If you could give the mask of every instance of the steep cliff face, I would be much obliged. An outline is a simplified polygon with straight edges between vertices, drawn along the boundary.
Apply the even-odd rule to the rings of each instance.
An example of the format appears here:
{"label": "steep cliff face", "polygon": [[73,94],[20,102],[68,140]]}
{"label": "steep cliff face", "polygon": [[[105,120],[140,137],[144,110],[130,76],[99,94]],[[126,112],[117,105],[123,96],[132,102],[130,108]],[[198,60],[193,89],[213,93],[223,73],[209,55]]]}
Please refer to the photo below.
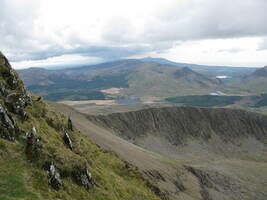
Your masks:
{"label": "steep cliff face", "polygon": [[160,199],[154,193],[148,183],[135,168],[121,160],[113,152],[105,152],[87,139],[73,126],[71,119],[68,119],[57,111],[49,104],[45,102],[40,98],[30,94],[25,90],[22,82],[15,71],[11,67],[8,61],[4,55],[0,52],[0,199],[6,200],[17,199],[78,199]]}
{"label": "steep cliff face", "polygon": [[239,110],[220,108],[213,109],[207,108],[179,107],[169,107],[165,108],[157,108],[125,113],[116,113],[104,116],[105,115],[95,116],[88,116],[89,119],[97,123],[110,128],[120,136],[135,143],[145,145],[141,140],[145,141],[147,137],[151,136],[163,139],[171,145],[178,146],[184,146],[189,145],[191,141],[198,141],[207,144],[214,145],[215,140],[221,144],[219,146],[231,144],[235,145],[240,145],[242,139],[246,139],[250,138],[260,142],[266,142],[267,136],[267,118],[265,115]]}
{"label": "steep cliff face", "polygon": [[[265,188],[267,181],[267,161],[266,157],[267,147],[267,116],[241,110],[217,108],[219,109],[203,108],[179,107],[169,107],[167,108],[157,108],[125,113],[116,113],[108,115],[90,116],[86,116],[90,121],[111,131],[115,134],[135,144],[148,150],[161,155],[165,158],[170,158],[167,162],[179,169],[177,185],[180,191],[178,199],[188,199],[183,194],[189,194],[192,199],[216,200],[227,199],[239,200],[248,199],[264,199],[267,194],[267,188]],[[167,179],[163,172],[155,175],[160,181],[162,176]]]}

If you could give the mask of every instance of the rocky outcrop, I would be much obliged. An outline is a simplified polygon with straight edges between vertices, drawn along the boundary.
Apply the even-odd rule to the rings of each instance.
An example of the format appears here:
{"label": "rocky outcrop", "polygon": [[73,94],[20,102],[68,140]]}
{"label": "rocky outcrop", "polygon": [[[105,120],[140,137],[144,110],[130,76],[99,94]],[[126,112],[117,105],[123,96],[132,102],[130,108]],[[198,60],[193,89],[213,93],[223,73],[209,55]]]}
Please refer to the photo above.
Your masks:
{"label": "rocky outcrop", "polygon": [[248,191],[248,189],[244,186],[242,186],[241,182],[238,180],[222,174],[216,171],[209,170],[205,171],[191,166],[185,166],[185,168],[195,176],[196,176],[198,180],[201,187],[201,194],[204,200],[212,200],[210,193],[219,192],[229,197],[229,199],[245,199],[245,195]]}
{"label": "rocky outcrop", "polygon": [[6,96],[4,95],[6,95],[6,91],[5,87],[3,83],[0,83],[0,95]]}
{"label": "rocky outcrop", "polygon": [[15,70],[12,69],[11,66],[8,61],[6,57],[0,52],[0,75],[3,79],[2,86],[4,85],[5,89],[8,90],[14,90],[17,92],[25,93],[26,92],[24,86],[23,82],[19,79],[18,75]]}
{"label": "rocky outcrop", "polygon": [[[92,176],[87,168],[78,167],[73,170],[73,163],[68,163],[69,159],[62,161],[63,159],[58,159],[45,147],[40,135],[45,139],[47,136],[42,136],[41,133],[49,134],[50,129],[45,126],[42,120],[47,123],[47,125],[59,132],[64,131],[64,141],[67,147],[73,150],[73,142],[67,130],[71,132],[73,131],[73,126],[70,117],[68,120],[67,129],[63,128],[67,125],[63,123],[66,119],[62,116],[56,115],[52,111],[49,117],[42,113],[48,110],[44,108],[39,110],[29,109],[29,113],[31,113],[31,119],[27,118],[26,108],[34,104],[36,105],[43,106],[44,102],[39,102],[42,101],[42,97],[35,98],[28,95],[21,80],[19,78],[17,74],[11,67],[8,61],[0,51],[0,138],[2,138],[10,141],[14,141],[17,135],[18,141],[15,145],[21,143],[25,148],[21,157],[24,161],[25,158],[23,154],[25,153],[27,160],[33,166],[37,168],[43,165],[43,169],[47,171],[48,175],[47,176],[49,185],[54,189],[59,191],[63,186],[62,178],[73,178],[77,184],[83,186],[88,190],[93,187]],[[24,129],[33,123],[39,130],[34,127],[28,131]],[[69,152],[65,154],[75,157],[73,152]],[[15,122],[15,120],[19,120],[17,124],[22,125],[18,127]],[[0,147],[0,158],[2,155],[2,147]],[[32,110],[38,113],[38,115],[34,115]],[[26,135],[18,135],[19,132],[25,134]],[[76,160],[76,166],[80,163]],[[46,138],[47,145],[47,142],[49,147],[49,142]],[[63,173],[67,171],[67,175]],[[20,147],[16,149],[21,149]],[[61,167],[56,167],[56,165]]]}
{"label": "rocky outcrop", "polygon": [[32,101],[30,96],[25,93],[10,93],[12,94],[8,94],[5,100],[5,101],[11,112],[16,113],[14,114],[19,114],[23,117],[25,116],[25,112],[24,110],[28,105],[32,105]]}
{"label": "rocky outcrop", "polygon": [[59,171],[57,170],[53,162],[52,162],[49,168],[48,175],[48,182],[51,187],[57,190],[61,189],[63,185]]}
{"label": "rocky outcrop", "polygon": [[19,79],[18,75],[11,67],[8,61],[4,55],[0,52],[0,78],[1,76],[0,83],[0,95],[2,96],[2,100],[4,104],[8,110],[9,111],[13,113],[18,114],[24,119],[28,118],[27,117],[27,113],[26,115],[25,109],[27,106],[32,104],[32,102],[31,98],[27,93],[24,87],[23,82]]}
{"label": "rocky outcrop", "polygon": [[68,121],[68,129],[72,131],[73,131],[73,126],[72,121],[69,116]]}
{"label": "rocky outcrop", "polygon": [[11,141],[14,141],[15,139],[16,130],[14,120],[13,122],[11,115],[10,117],[4,107],[0,104],[0,137]]}
{"label": "rocky outcrop", "polygon": [[92,176],[87,167],[84,168],[80,167],[75,167],[72,173],[72,176],[74,180],[77,184],[82,186],[86,188],[88,190],[92,188],[93,188],[93,183]]}
{"label": "rocky outcrop", "polygon": [[72,150],[73,150],[73,144],[71,139],[67,131],[65,129],[64,131],[64,137],[63,138],[65,143],[68,147],[69,148]]}

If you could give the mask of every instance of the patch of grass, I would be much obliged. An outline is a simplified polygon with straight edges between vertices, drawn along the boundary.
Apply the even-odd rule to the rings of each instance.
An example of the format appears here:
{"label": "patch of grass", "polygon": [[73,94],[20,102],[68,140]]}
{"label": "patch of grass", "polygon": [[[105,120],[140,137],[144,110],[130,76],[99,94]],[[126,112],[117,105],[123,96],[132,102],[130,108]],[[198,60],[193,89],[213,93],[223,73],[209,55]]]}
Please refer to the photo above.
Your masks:
{"label": "patch of grass", "polygon": [[228,105],[233,104],[238,101],[242,99],[242,97],[240,96],[222,96],[204,95],[196,95],[194,96],[184,96],[170,97],[165,99],[165,100],[170,102],[173,103],[181,104],[187,106],[196,106],[205,107],[220,106],[224,106]]}
{"label": "patch of grass", "polygon": [[27,188],[27,168],[31,168],[22,158],[24,157],[23,156],[16,152],[22,150],[15,145],[13,144],[7,144],[9,143],[5,141],[1,139],[0,138],[1,147],[5,146],[6,150],[1,148],[0,153],[0,169],[1,167],[0,174],[0,200],[30,199],[28,200],[33,199],[31,200],[37,199],[37,196]]}

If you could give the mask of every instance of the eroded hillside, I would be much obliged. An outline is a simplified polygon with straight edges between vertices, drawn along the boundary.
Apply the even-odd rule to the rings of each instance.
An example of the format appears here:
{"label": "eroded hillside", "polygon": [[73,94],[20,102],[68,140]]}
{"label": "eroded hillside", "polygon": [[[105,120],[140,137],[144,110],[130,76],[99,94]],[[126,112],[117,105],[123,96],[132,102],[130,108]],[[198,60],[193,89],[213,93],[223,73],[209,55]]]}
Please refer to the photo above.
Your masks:
{"label": "eroded hillside", "polygon": [[265,115],[239,110],[220,108],[202,108],[180,107],[170,107],[166,108],[156,108],[124,113],[116,113],[108,115],[86,116],[90,121],[111,131],[115,134],[141,147],[169,158],[174,163],[178,166],[182,166],[180,173],[181,186],[184,186],[184,192],[191,191],[187,184],[190,182],[190,187],[198,187],[192,182],[195,177],[199,183],[202,199],[264,199],[267,194],[266,184],[267,182],[267,161],[266,157],[267,147],[266,143],[267,139],[267,118]]}

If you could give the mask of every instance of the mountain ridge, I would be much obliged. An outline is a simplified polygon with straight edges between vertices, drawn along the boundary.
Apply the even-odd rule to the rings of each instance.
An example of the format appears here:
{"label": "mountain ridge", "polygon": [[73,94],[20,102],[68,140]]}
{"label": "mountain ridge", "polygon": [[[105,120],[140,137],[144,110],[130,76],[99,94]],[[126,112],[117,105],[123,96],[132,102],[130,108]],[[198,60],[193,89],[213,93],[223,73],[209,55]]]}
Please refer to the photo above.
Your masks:
{"label": "mountain ridge", "polygon": [[120,159],[117,155],[112,152],[106,152],[80,133],[72,122],[72,120],[56,110],[53,105],[43,101],[40,97],[32,95],[26,91],[23,84],[15,70],[12,69],[6,57],[0,52],[0,199],[9,200],[17,199],[20,200],[33,200],[56,199],[68,200],[71,199],[111,199],[139,199],[160,200],[159,194],[155,192],[157,188],[145,179],[141,173],[133,166]]}

